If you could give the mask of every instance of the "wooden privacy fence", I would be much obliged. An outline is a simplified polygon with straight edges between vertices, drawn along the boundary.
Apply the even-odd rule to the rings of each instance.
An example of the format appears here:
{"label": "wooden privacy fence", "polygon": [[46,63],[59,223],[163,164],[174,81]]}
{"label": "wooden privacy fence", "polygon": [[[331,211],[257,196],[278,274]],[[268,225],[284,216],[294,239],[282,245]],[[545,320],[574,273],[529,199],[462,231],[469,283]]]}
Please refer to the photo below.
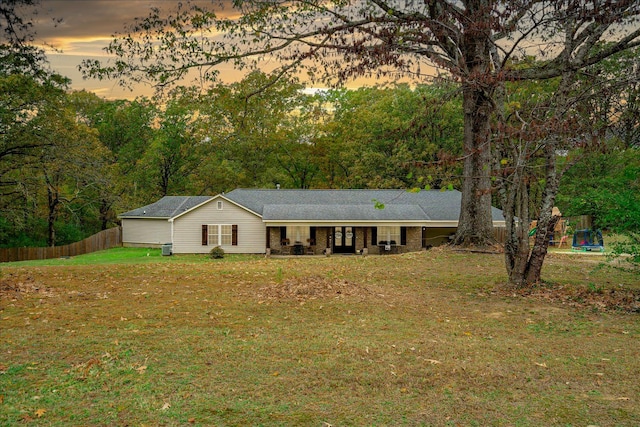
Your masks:
{"label": "wooden privacy fence", "polygon": [[116,227],[99,232],[81,241],[66,245],[53,247],[33,247],[11,248],[0,248],[0,262],[35,260],[75,256],[115,247],[122,246],[122,233],[120,227]]}

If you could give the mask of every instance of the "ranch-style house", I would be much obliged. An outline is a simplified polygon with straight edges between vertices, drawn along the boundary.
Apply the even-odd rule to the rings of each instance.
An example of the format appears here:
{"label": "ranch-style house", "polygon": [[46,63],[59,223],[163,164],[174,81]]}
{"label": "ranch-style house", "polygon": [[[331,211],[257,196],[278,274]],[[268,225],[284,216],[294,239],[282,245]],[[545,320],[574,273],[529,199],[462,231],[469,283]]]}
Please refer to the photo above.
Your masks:
{"label": "ranch-style house", "polygon": [[[422,190],[418,191],[396,190],[300,190],[278,189],[236,189],[228,193],[211,196],[166,196],[156,202],[119,215],[122,222],[123,242],[124,246],[159,247],[170,243],[172,253],[208,253],[213,247],[220,246],[227,253],[265,254],[324,254],[331,253],[354,254],[361,253],[378,254],[411,252],[447,243],[456,231],[460,209],[461,195],[459,191]],[[492,207],[494,227],[504,227],[504,219],[501,210]]]}

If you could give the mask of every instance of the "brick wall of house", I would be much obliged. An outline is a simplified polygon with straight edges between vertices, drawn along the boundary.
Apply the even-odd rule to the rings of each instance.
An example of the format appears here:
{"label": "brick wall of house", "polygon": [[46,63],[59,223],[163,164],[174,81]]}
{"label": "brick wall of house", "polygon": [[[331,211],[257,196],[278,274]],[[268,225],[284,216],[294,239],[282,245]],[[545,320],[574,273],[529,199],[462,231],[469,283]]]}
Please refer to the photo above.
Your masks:
{"label": "brick wall of house", "polygon": [[268,241],[272,252],[280,251],[281,249],[281,241],[280,228],[276,227],[269,227],[267,228],[268,232]]}
{"label": "brick wall of house", "polygon": [[[422,248],[422,227],[406,227],[406,245],[403,245],[392,247],[390,253],[402,253],[420,251]],[[380,254],[385,252],[378,246],[369,242],[368,249],[369,254]],[[371,238],[371,228],[369,228],[367,233],[369,241]]]}
{"label": "brick wall of house", "polygon": [[[361,253],[361,252],[365,245],[365,228],[361,227],[356,227],[355,230],[355,245],[356,253]],[[366,229],[367,233],[367,237],[370,241],[371,232],[370,229]],[[367,245],[367,247],[371,245],[369,241]]]}
{"label": "brick wall of house", "polygon": [[[407,227],[406,232],[406,245],[401,245],[393,247],[391,253],[402,253],[418,251],[422,250],[422,227]],[[361,253],[365,246],[365,233],[367,238],[366,246],[369,254],[381,254],[380,248],[375,244],[371,242],[372,234],[372,227],[355,227],[355,249],[356,253]],[[313,250],[314,254],[323,254],[328,245],[327,242],[327,237],[334,230],[330,227],[316,227],[316,244]],[[280,227],[268,227],[271,251],[274,254],[282,253],[283,248],[281,242]]]}
{"label": "brick wall of house", "polygon": [[[268,227],[268,231],[269,235],[271,252],[274,254],[282,253],[283,249],[283,245],[281,243],[281,234],[280,227]],[[314,254],[323,254],[325,249],[327,246],[327,232],[328,228],[324,227],[316,227],[316,243],[314,247],[312,247]],[[307,253],[306,249],[304,253]]]}
{"label": "brick wall of house", "polygon": [[406,236],[406,244],[403,248],[402,252],[411,252],[420,251],[422,248],[422,227],[407,227]]}

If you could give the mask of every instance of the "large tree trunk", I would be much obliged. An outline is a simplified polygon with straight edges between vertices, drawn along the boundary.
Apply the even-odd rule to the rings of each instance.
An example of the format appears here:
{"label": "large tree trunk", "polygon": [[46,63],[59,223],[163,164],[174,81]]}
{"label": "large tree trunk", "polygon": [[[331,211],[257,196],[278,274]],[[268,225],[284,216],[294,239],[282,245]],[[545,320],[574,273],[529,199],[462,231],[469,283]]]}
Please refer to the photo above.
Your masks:
{"label": "large tree trunk", "polygon": [[463,246],[489,246],[495,243],[491,207],[492,196],[490,175],[492,162],[490,131],[490,121],[496,109],[492,99],[500,83],[494,74],[495,68],[491,53],[494,46],[486,23],[481,17],[486,17],[490,6],[486,0],[465,1],[465,4],[470,20],[463,33],[460,48],[465,63],[461,68],[465,70],[462,80],[464,123],[464,138],[463,145],[464,163],[461,207],[457,231],[453,244]]}
{"label": "large tree trunk", "polygon": [[48,211],[47,219],[48,227],[48,235],[47,242],[48,246],[53,247],[56,245],[56,240],[55,223],[57,219],[58,213],[58,208],[60,201],[59,195],[57,191],[52,187],[47,178]]}
{"label": "large tree trunk", "polygon": [[[576,75],[572,72],[568,72],[563,75],[555,96],[555,105],[556,117],[543,118],[546,123],[546,138],[540,141],[542,146],[535,145],[536,134],[517,137],[518,142],[514,142],[512,158],[516,166],[513,173],[501,178],[500,192],[503,200],[503,207],[507,221],[507,243],[505,247],[506,266],[510,284],[520,287],[530,287],[540,282],[543,264],[548,250],[549,242],[559,217],[552,215],[560,179],[557,164],[557,153],[563,133],[567,133],[565,113],[570,111],[570,103],[569,91]],[[528,213],[529,195],[528,181],[537,181],[541,179],[544,183],[540,202],[533,248],[529,251],[528,228],[529,217]],[[532,171],[528,172],[526,168],[533,168],[534,164],[527,165],[530,161],[529,157],[541,148],[544,155],[544,177],[538,176]],[[521,220],[515,225],[515,216],[520,216]]]}
{"label": "large tree trunk", "polygon": [[453,244],[464,246],[488,246],[494,243],[493,225],[491,207],[491,185],[490,172],[492,161],[490,141],[490,118],[493,111],[493,104],[482,88],[476,88],[466,85],[463,95],[464,121],[464,166],[461,208],[457,232]]}
{"label": "large tree trunk", "polygon": [[99,214],[99,216],[101,224],[101,230],[106,230],[108,225],[109,218],[111,211],[111,202],[110,202],[103,198],[100,203]]}
{"label": "large tree trunk", "polygon": [[[528,238],[529,220],[529,200],[528,187],[525,177],[526,172],[523,166],[516,168],[509,180],[511,183],[503,182],[500,190],[506,226],[505,257],[505,263],[510,283],[520,286],[524,285],[529,259],[529,242]],[[523,165],[523,149],[514,158],[516,164]]]}
{"label": "large tree trunk", "polygon": [[537,230],[534,245],[530,255],[524,285],[530,286],[540,282],[542,266],[548,250],[549,241],[559,217],[553,215],[552,213],[559,184],[556,162],[556,146],[555,141],[550,141],[545,145],[546,165],[546,174],[545,176],[546,184],[543,191],[542,200],[542,204],[537,224]]}
{"label": "large tree trunk", "polygon": [[527,145],[519,146],[513,149],[519,153],[512,156],[515,164],[522,165],[515,168],[513,172],[501,178],[500,192],[506,223],[505,262],[510,284],[519,287],[530,287],[540,282],[543,263],[548,250],[549,241],[559,217],[552,214],[559,183],[556,162],[556,144],[552,137],[545,145],[545,185],[543,191],[539,214],[537,219],[535,239],[533,247],[530,251],[528,232],[529,224],[529,189],[526,181],[531,178],[526,171],[526,156],[532,151]]}

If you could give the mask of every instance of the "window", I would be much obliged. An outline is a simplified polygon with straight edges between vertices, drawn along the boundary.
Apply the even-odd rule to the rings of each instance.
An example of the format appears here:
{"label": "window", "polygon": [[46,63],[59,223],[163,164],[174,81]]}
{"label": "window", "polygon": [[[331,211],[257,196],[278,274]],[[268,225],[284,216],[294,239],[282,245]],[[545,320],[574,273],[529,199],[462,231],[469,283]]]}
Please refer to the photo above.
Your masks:
{"label": "window", "polygon": [[237,245],[237,225],[217,224],[212,224],[208,225],[203,225],[203,245],[217,246],[228,245]]}
{"label": "window", "polygon": [[309,240],[311,236],[310,235],[310,227],[302,226],[286,226],[286,235],[290,240],[291,244],[300,243],[306,244]]}
{"label": "window", "polygon": [[223,201],[217,201],[217,209],[219,210],[223,210]]}
{"label": "window", "polygon": [[220,231],[219,235],[220,239],[220,245],[231,245],[232,241],[232,226],[230,225],[220,225]]}
{"label": "window", "polygon": [[209,245],[213,245],[215,246],[220,245],[219,240],[219,225],[209,225],[208,228],[208,243]]}
{"label": "window", "polygon": [[377,228],[377,233],[378,245],[383,245],[388,244],[395,245],[400,244],[401,240],[401,226],[381,226]]}

